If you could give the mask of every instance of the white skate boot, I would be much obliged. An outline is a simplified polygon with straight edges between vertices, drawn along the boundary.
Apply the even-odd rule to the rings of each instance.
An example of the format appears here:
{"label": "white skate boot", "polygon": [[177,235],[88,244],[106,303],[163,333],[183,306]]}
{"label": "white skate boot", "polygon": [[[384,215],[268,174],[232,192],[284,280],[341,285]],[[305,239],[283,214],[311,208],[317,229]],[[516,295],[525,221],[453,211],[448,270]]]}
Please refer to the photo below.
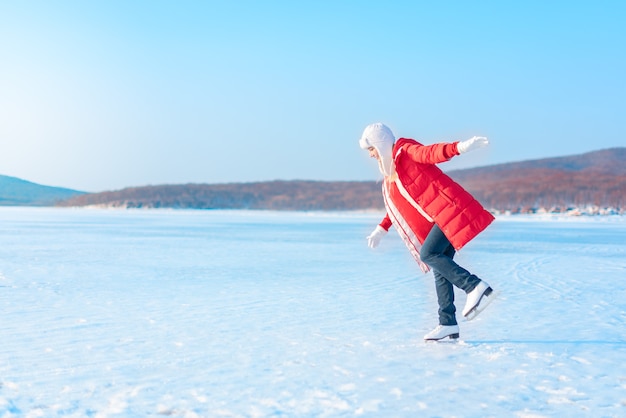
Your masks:
{"label": "white skate boot", "polygon": [[457,325],[443,326],[445,325],[438,325],[434,330],[424,336],[424,340],[429,341],[435,341],[443,339],[447,337],[451,339],[459,339],[459,326]]}
{"label": "white skate boot", "polygon": [[487,283],[481,280],[473,290],[467,294],[467,299],[462,314],[467,320],[472,320],[481,312],[482,312],[495,297],[493,290]]}

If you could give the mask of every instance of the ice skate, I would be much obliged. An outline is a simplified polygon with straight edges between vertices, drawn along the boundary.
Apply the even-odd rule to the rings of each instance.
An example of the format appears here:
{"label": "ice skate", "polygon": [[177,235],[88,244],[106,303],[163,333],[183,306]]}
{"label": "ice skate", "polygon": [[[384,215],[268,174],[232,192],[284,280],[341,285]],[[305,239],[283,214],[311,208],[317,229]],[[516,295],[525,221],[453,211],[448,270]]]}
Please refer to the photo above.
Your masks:
{"label": "ice skate", "polygon": [[486,282],[480,281],[476,287],[471,292],[467,294],[467,298],[465,306],[462,313],[467,320],[473,320],[478,314],[484,310],[495,297],[493,290]]}
{"label": "ice skate", "polygon": [[448,337],[451,339],[458,339],[460,334],[459,333],[459,326],[457,325],[443,326],[445,325],[438,325],[434,330],[424,336],[424,340],[429,341],[437,341]]}

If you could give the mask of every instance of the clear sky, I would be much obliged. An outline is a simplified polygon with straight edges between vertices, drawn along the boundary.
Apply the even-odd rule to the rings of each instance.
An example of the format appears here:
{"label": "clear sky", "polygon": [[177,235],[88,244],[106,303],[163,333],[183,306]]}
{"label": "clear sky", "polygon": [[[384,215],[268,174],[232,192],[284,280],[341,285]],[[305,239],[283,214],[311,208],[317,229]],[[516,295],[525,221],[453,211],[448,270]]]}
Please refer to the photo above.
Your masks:
{"label": "clear sky", "polygon": [[318,0],[260,1],[56,0],[34,1],[0,0],[0,173],[40,183],[94,192],[151,184],[212,183],[302,179],[321,180],[378,180],[377,166],[357,144],[364,126],[379,121],[388,124],[399,137],[411,137],[426,143],[466,139],[474,135],[488,136],[490,148],[461,156],[442,166],[445,170],[564,155],[626,145],[626,1],[365,1]]}

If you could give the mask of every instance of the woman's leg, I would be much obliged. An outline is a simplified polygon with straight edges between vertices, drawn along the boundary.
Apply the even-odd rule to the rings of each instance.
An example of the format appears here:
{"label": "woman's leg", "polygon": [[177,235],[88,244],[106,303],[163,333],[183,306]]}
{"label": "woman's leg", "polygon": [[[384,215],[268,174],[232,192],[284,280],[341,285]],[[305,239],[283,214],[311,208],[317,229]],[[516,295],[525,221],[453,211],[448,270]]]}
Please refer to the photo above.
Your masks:
{"label": "woman's leg", "polygon": [[439,309],[438,308],[439,324],[444,326],[457,325],[456,314],[456,308],[454,304],[454,292],[453,285],[436,270],[432,270],[435,278],[435,283]]}
{"label": "woman's leg", "polygon": [[420,258],[443,278],[455,286],[468,293],[472,291],[480,281],[478,277],[472,274],[457,264],[453,259],[455,252],[451,244],[437,225],[434,225],[424,242],[420,251]]}
{"label": "woman's leg", "polygon": [[[432,268],[435,278],[439,309],[439,317],[440,325],[456,325],[453,285],[465,291],[468,295],[462,315],[469,320],[474,318],[494,299],[490,297],[493,289],[486,283],[457,264],[453,260],[455,250],[438,226],[434,225],[426,238],[420,252],[421,260]],[[437,329],[426,335],[424,339],[440,339],[453,334],[458,336],[458,330],[451,330],[449,326],[443,333]]]}

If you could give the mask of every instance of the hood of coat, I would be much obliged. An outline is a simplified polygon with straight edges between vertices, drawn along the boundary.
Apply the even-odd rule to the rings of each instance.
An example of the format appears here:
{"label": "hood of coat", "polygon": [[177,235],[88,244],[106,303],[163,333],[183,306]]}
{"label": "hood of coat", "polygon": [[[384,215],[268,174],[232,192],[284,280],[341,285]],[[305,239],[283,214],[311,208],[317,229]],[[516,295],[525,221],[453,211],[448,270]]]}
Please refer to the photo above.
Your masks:
{"label": "hood of coat", "polygon": [[393,148],[395,141],[394,135],[390,128],[381,123],[375,123],[367,126],[364,130],[359,142],[360,147],[363,149],[367,149],[371,147],[375,148],[379,156],[378,162],[380,171],[384,176],[388,176],[392,175],[394,171],[393,154]]}

